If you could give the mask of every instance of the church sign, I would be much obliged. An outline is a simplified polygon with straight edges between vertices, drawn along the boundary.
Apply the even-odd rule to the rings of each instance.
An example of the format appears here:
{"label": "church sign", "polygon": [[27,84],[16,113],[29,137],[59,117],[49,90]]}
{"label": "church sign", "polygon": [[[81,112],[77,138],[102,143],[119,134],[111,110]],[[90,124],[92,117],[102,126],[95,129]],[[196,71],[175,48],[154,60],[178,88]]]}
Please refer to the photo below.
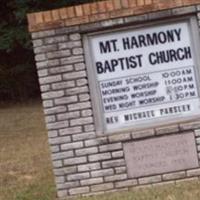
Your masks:
{"label": "church sign", "polygon": [[96,77],[95,84],[95,89],[93,88],[94,93],[99,93],[98,100],[95,106],[99,106],[102,114],[100,117],[103,121],[104,131],[112,131],[119,129],[130,127],[145,126],[177,121],[197,115],[200,111],[199,93],[197,83],[198,78],[197,59],[195,56],[195,45],[193,32],[194,30],[192,21],[183,20],[181,21],[138,28],[133,28],[98,34],[88,36],[88,42],[90,51],[88,56],[92,57],[89,71],[93,71],[92,76]]}
{"label": "church sign", "polygon": [[37,13],[28,14],[29,27],[32,37],[34,51],[47,129],[57,190],[57,197],[61,199],[125,190],[146,185],[169,182],[177,183],[179,179],[197,180],[200,175],[200,58],[200,41],[199,37],[200,23],[200,0],[167,1],[166,4],[163,0],[151,1],[145,1],[105,0]]}

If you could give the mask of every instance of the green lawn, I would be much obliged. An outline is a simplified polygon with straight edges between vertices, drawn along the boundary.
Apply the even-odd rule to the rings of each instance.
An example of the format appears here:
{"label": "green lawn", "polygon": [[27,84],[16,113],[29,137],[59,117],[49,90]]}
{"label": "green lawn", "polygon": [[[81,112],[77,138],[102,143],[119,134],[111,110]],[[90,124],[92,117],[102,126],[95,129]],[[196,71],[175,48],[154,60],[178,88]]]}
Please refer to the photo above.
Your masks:
{"label": "green lawn", "polygon": [[46,133],[41,105],[40,103],[31,103],[27,105],[8,106],[10,107],[0,109],[0,200],[52,200],[55,196],[55,188],[51,169],[51,165]]}
{"label": "green lawn", "polygon": [[[51,168],[50,155],[47,140],[47,136],[44,124],[43,114],[41,105],[39,102],[35,102],[24,105],[6,106],[0,108],[0,200],[56,200],[56,194],[54,182]],[[200,181],[193,180],[183,183],[171,184],[163,186],[134,189],[129,192],[123,192],[103,195],[103,196],[83,198],[89,200],[200,200]]]}

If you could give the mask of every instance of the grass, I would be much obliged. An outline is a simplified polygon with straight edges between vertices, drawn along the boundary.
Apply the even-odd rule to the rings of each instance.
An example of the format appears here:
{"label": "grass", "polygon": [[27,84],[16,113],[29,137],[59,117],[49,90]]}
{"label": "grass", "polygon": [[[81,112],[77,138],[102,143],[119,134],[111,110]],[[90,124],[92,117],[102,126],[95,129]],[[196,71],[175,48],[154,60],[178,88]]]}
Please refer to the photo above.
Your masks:
{"label": "grass", "polygon": [[[53,178],[50,157],[49,148],[47,142],[47,136],[44,124],[44,119],[41,104],[37,102],[24,105],[6,106],[0,108],[0,200],[56,200],[56,191]],[[134,189],[129,192],[125,192],[101,195],[102,196],[86,197],[81,200],[200,200],[200,181],[196,180],[192,180],[188,182],[180,182],[176,184],[170,184],[162,186]]]}
{"label": "grass", "polygon": [[132,191],[126,192],[116,193],[104,195],[96,197],[81,199],[82,200],[199,200],[200,198],[200,185],[199,181],[193,181],[195,180],[186,182],[182,183],[174,184],[169,184],[162,186],[156,186],[146,187],[138,189],[139,188],[132,189]]}
{"label": "grass", "polygon": [[56,194],[51,168],[50,155],[47,140],[46,132],[44,124],[42,109],[40,103],[32,103],[34,104],[11,106],[0,109],[0,200],[53,200]]}

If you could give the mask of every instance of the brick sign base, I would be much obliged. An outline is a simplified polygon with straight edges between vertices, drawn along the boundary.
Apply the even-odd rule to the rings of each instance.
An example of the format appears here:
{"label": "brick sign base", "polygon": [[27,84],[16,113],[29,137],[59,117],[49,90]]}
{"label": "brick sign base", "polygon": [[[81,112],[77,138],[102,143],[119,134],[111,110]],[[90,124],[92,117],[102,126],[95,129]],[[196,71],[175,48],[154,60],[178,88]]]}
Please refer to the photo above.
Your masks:
{"label": "brick sign base", "polygon": [[175,181],[179,179],[196,179],[200,174],[199,158],[200,158],[200,120],[188,121],[181,123],[176,123],[166,126],[152,128],[136,131],[133,129],[119,133],[108,135],[98,134],[96,126],[94,122],[94,113],[97,111],[92,108],[91,96],[88,83],[88,76],[83,43],[83,38],[86,33],[90,33],[141,24],[163,19],[175,19],[186,15],[195,16],[198,21],[200,16],[200,0],[187,0],[174,1],[170,0],[165,3],[163,0],[151,1],[141,1],[109,0],[95,3],[59,9],[51,11],[30,14],[28,15],[29,25],[29,29],[32,35],[36,63],[41,91],[46,122],[48,131],[49,143],[51,148],[53,168],[59,198],[100,194],[106,192],[126,190],[133,187],[143,185],[157,183],[164,183],[167,181]]}

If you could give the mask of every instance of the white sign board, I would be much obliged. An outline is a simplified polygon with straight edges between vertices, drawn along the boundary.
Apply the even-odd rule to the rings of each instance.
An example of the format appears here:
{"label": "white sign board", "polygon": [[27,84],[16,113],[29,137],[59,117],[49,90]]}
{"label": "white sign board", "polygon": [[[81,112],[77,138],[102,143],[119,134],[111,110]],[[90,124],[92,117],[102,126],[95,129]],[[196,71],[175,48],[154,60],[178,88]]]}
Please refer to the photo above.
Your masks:
{"label": "white sign board", "polygon": [[126,30],[122,30],[115,32],[106,33],[90,36],[89,40],[90,50],[92,57],[92,66],[94,70],[100,95],[100,100],[103,113],[103,122],[105,131],[109,131],[128,127],[132,127],[147,123],[152,124],[159,121],[174,120],[185,117],[189,117],[200,114],[200,106],[199,93],[197,87],[197,71],[191,34],[190,25],[188,22],[177,22],[179,23],[166,24],[157,26],[138,29]]}

